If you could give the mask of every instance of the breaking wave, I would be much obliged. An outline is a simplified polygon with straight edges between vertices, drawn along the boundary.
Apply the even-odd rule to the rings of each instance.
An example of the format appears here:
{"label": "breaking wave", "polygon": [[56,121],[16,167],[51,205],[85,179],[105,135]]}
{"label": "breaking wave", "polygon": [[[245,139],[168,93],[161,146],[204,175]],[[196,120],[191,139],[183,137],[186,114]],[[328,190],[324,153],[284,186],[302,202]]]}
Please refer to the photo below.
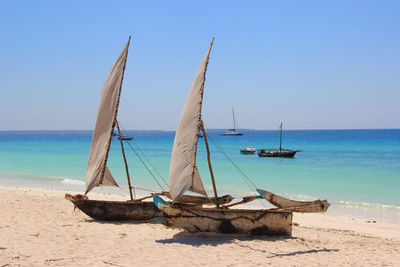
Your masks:
{"label": "breaking wave", "polygon": [[62,184],[71,185],[84,185],[86,184],[85,181],[78,180],[74,179],[67,178],[63,178],[61,181]]}

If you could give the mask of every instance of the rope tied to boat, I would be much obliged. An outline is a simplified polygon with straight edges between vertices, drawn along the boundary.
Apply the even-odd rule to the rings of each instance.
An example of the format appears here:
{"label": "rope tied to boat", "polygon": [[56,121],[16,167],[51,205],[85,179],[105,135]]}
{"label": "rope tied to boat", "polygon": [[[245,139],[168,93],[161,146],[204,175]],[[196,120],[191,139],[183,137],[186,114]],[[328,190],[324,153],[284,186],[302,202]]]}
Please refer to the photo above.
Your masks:
{"label": "rope tied to boat", "polygon": [[[138,158],[142,164],[144,166],[155,181],[162,190],[165,191],[165,190],[153,173],[147,165],[142,158],[142,156],[145,158],[148,163],[156,172],[161,179],[165,184],[168,188],[168,185],[164,178],[161,175],[158,170],[151,162],[140,148],[138,144],[132,139],[133,140],[127,140],[127,143],[131,149],[135,154]],[[137,149],[143,155],[141,156],[131,144],[131,142],[135,145]],[[120,124],[121,127],[125,133],[129,132]]]}
{"label": "rope tied to boat", "polygon": [[[248,186],[250,189],[252,191],[256,193],[258,188],[251,180],[239,167],[229,156],[216,141],[214,137],[212,135],[208,134],[208,137],[221,153],[223,153],[225,157],[229,160],[234,167],[239,173],[242,178]],[[257,196],[257,198],[264,207],[266,208],[266,206],[264,202],[259,198]],[[209,132],[208,130],[209,129],[204,126],[205,129]]]}

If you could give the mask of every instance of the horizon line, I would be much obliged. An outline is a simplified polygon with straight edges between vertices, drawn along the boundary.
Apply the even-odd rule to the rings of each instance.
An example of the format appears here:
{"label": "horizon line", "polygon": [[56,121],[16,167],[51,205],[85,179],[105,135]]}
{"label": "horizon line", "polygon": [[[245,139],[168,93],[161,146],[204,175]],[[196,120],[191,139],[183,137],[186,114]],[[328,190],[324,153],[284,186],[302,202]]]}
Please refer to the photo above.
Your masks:
{"label": "horizon line", "polygon": [[[400,130],[400,128],[336,128],[316,129],[318,128],[312,129],[307,129],[301,128],[303,129],[284,129],[284,131],[313,131],[330,130],[334,131],[335,130]],[[0,132],[25,131],[92,131],[95,129],[13,129],[9,130],[0,130]],[[174,132],[177,130],[173,130],[151,129],[127,129],[127,131],[157,131],[170,132]],[[258,129],[242,128],[238,128],[235,130],[256,131],[280,131],[280,129]],[[209,128],[208,130],[218,131],[229,130],[228,128]]]}

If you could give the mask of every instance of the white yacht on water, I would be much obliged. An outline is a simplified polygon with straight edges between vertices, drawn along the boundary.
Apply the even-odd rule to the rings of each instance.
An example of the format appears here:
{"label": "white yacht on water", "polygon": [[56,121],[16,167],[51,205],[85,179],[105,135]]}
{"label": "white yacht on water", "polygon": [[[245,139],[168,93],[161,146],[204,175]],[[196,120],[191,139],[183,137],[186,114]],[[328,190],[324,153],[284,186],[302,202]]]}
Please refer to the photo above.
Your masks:
{"label": "white yacht on water", "polygon": [[234,112],[234,109],[232,108],[233,121],[233,125],[234,125],[233,129],[229,129],[229,130],[222,134],[220,135],[227,136],[242,136],[243,134],[242,132],[236,131],[236,124]]}

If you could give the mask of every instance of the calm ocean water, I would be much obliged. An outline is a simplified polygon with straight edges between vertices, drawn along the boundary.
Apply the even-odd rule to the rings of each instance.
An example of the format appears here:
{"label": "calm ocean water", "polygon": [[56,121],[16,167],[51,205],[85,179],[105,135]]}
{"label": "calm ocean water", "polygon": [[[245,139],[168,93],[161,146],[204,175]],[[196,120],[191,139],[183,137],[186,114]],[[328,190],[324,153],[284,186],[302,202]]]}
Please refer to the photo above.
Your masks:
{"label": "calm ocean water", "polygon": [[[332,204],[329,212],[382,220],[400,223],[400,129],[386,130],[284,130],[283,147],[291,149],[303,149],[294,159],[276,158],[260,158],[256,155],[243,155],[238,152],[241,147],[250,146],[261,148],[279,147],[279,131],[264,131],[244,130],[244,136],[239,137],[219,136],[223,131],[209,130],[212,162],[219,194],[230,194],[237,197],[251,194],[253,191],[232,165],[216,147],[216,142],[252,181],[258,187],[296,199],[327,198]],[[0,184],[33,187],[40,187],[84,191],[86,166],[91,138],[91,131],[0,131]],[[128,131],[134,138],[133,148],[145,154],[144,162],[148,158],[157,170],[149,166],[155,177],[159,174],[168,182],[169,161],[175,132],[157,131]],[[159,191],[160,187],[126,142],[125,144],[129,167],[133,182],[138,188]],[[108,166],[116,179],[124,189],[116,189],[118,193],[126,194],[126,178],[119,141],[116,137],[112,142]],[[206,187],[212,195],[212,190],[204,144],[201,138],[198,148],[198,166]],[[167,186],[159,179],[160,184],[167,190]],[[143,190],[137,189],[138,194],[146,194]],[[96,189],[101,192],[108,189]]]}

